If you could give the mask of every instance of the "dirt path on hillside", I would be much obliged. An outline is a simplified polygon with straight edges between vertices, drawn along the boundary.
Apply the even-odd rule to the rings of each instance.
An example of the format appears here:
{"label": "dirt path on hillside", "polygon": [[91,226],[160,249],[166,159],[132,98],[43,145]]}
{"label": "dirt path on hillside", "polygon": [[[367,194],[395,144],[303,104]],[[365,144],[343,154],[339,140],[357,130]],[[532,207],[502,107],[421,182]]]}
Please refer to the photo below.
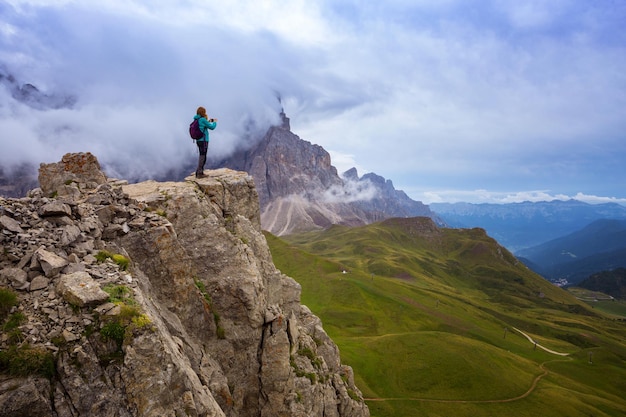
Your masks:
{"label": "dirt path on hillside", "polygon": [[[364,398],[365,401],[370,401],[374,402],[381,401],[419,401],[426,402],[449,403],[502,403],[511,402],[523,399],[527,397],[535,390],[538,383],[541,379],[549,373],[549,372],[544,365],[551,362],[560,362],[566,360],[550,360],[542,363],[539,367],[543,372],[534,378],[528,390],[521,395],[512,398],[493,400],[450,400],[421,398]],[[561,356],[568,356],[568,353],[557,352],[537,344],[536,346],[549,353]],[[536,342],[529,335],[518,329],[513,327],[513,329],[517,331],[527,338],[531,343],[535,344]]]}
{"label": "dirt path on hillside", "polygon": [[520,333],[528,339],[531,343],[536,344],[536,346],[545,351],[549,353],[561,356],[567,356],[570,354],[568,353],[557,352],[555,351],[547,348],[539,344],[533,339],[528,335],[522,331],[514,327],[513,328],[513,329]]}
{"label": "dirt path on hillside", "polygon": [[370,401],[374,402],[383,401],[417,401],[426,402],[449,403],[502,403],[511,402],[523,399],[529,396],[535,389],[539,381],[548,374],[548,370],[544,366],[546,363],[555,361],[548,361],[541,364],[540,367],[543,373],[535,377],[529,389],[521,395],[512,398],[488,400],[447,400],[441,399],[419,398],[364,398],[365,401]]}

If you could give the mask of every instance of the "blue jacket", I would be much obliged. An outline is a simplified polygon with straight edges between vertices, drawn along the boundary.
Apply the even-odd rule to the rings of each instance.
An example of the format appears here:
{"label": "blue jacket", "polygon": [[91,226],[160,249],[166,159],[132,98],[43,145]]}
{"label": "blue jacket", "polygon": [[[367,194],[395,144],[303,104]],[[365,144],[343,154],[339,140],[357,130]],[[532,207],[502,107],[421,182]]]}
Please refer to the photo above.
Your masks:
{"label": "blue jacket", "polygon": [[217,123],[215,122],[209,122],[207,119],[196,114],[194,117],[194,120],[199,119],[199,126],[202,132],[204,132],[204,138],[196,140],[199,141],[205,141],[209,142],[209,130],[214,130],[216,127]]}

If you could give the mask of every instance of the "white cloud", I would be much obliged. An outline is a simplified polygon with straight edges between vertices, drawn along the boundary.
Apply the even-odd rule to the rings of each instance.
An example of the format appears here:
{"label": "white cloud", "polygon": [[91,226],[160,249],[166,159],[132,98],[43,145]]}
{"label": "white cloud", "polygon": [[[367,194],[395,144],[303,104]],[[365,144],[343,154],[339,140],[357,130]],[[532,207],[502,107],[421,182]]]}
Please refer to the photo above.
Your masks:
{"label": "white cloud", "polygon": [[[16,77],[19,84],[33,83],[45,94],[75,94],[79,100],[73,109],[40,111],[26,106],[14,100],[5,86],[0,85],[4,105],[0,105],[0,139],[3,151],[0,155],[0,163],[11,165],[30,160],[36,164],[58,160],[64,153],[74,151],[92,151],[115,175],[148,178],[193,161],[196,150],[186,130],[198,106],[203,104],[220,122],[212,135],[210,158],[221,158],[244,144],[249,133],[264,133],[269,125],[278,122],[279,105],[275,96],[278,86],[290,84],[290,59],[281,45],[266,37],[248,37],[237,33],[226,33],[192,25],[185,29],[155,23],[149,13],[129,14],[140,7],[135,3],[127,7],[111,1],[99,9],[93,5],[86,9],[72,2],[52,10],[30,10],[13,18],[27,21],[22,45],[15,45],[5,38],[0,38],[0,50],[20,47],[20,51],[6,52],[6,70]],[[27,54],[44,49],[47,59],[40,61]],[[280,58],[287,69],[275,68],[273,62]],[[24,9],[31,8],[32,4],[22,4]],[[47,32],[56,27],[61,29],[56,32]]]}
{"label": "white cloud", "polygon": [[626,205],[626,198],[606,197],[591,195],[579,192],[573,195],[560,194],[544,190],[518,191],[491,191],[483,189],[469,190],[420,190],[414,189],[407,191],[414,198],[426,204],[449,202],[451,203],[460,202],[467,202],[477,204],[483,203],[500,204],[527,202],[535,202],[552,201],[556,200],[565,201],[573,199],[591,204],[613,203]]}
{"label": "white cloud", "polygon": [[[626,129],[626,48],[622,27],[624,12],[620,7],[574,0],[510,2],[427,1],[366,2],[360,0],[293,2],[239,0],[227,2],[197,0],[152,2],[114,0],[87,4],[82,2],[11,1],[0,6],[4,21],[0,27],[0,59],[8,68],[49,93],[68,91],[80,99],[73,112],[39,112],[11,103],[0,107],[0,143],[13,153],[0,159],[56,157],[66,149],[93,148],[105,159],[131,170],[180,165],[195,152],[185,141],[188,120],[200,104],[221,120],[212,140],[210,155],[222,156],[245,143],[249,127],[260,131],[277,120],[278,104],[274,96],[279,93],[295,134],[332,151],[333,163],[340,172],[355,165],[361,173],[369,170],[400,183],[432,189],[548,189],[570,195],[573,183],[590,176],[597,166],[617,167],[626,157],[623,136]],[[624,172],[612,175],[613,189],[601,193],[623,197]],[[6,132],[20,132],[24,140],[16,146]],[[585,195],[602,194],[589,187],[579,188]],[[452,194],[441,192],[431,198],[452,198]]]}
{"label": "white cloud", "polygon": [[321,198],[322,201],[328,203],[349,203],[359,201],[369,201],[377,196],[378,192],[374,185],[368,180],[359,181],[345,180],[342,186],[332,186],[324,192]]}
{"label": "white cloud", "polygon": [[586,202],[590,204],[613,203],[621,204],[622,205],[626,205],[626,198],[606,197],[591,195],[587,195],[582,193],[578,193],[571,198],[582,201]]}

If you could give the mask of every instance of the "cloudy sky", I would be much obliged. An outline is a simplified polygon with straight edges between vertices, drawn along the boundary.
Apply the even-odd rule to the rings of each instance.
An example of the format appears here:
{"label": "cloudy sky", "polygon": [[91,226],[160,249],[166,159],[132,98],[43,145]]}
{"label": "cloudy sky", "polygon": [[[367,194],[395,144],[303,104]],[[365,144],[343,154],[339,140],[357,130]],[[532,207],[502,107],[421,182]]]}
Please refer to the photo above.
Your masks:
{"label": "cloudy sky", "polygon": [[622,0],[336,0],[245,0],[77,1],[0,1],[0,74],[13,74],[19,83],[32,83],[50,97],[72,95],[77,103],[70,109],[37,109],[14,100],[6,82],[0,86],[0,162],[6,166],[22,161],[55,162],[66,152],[91,151],[116,174],[149,178],[153,173],[195,158],[195,149],[186,131],[197,106],[203,105],[219,122],[209,153],[218,158],[245,144],[247,137],[277,122],[280,96],[294,133],[308,141],[325,147],[340,173],[355,165],[361,175],[371,171],[393,181],[395,187],[426,203],[445,201],[498,202],[576,198],[590,202],[626,202],[626,2]]}

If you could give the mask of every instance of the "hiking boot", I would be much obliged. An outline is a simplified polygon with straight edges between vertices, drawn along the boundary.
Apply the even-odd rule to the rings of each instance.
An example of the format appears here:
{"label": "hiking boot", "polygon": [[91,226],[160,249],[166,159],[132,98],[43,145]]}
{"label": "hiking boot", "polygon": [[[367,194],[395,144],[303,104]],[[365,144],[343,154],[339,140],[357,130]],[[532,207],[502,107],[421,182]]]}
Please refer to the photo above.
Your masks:
{"label": "hiking boot", "polygon": [[203,173],[198,173],[200,174],[196,174],[196,178],[204,178],[208,176]]}

